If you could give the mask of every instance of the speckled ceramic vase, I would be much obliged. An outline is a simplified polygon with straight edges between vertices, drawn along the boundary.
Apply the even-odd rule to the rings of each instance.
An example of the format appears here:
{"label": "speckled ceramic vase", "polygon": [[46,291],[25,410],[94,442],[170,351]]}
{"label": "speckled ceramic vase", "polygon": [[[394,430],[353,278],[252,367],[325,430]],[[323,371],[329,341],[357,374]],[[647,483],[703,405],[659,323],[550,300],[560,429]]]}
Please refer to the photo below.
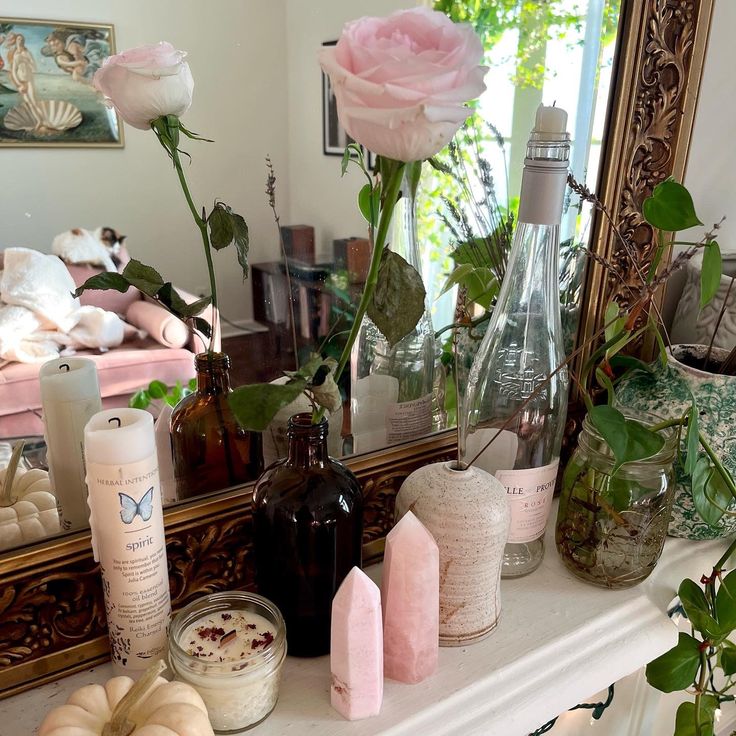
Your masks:
{"label": "speckled ceramic vase", "polygon": [[504,547],[508,536],[510,517],[505,489],[495,477],[476,467],[457,471],[454,461],[424,466],[413,472],[403,483],[396,499],[396,519],[400,519],[408,510],[412,511],[433,535],[439,548],[440,574],[440,609],[439,642],[441,646],[458,646],[475,642],[489,635],[497,625],[501,609],[500,578]]}
{"label": "speckled ceramic vase", "polygon": [[[652,413],[666,419],[681,417],[691,407],[691,393],[700,412],[699,429],[729,472],[736,475],[736,443],[733,438],[736,424],[736,376],[725,376],[699,370],[683,363],[680,359],[689,355],[697,359],[705,355],[708,346],[696,345],[673,345],[666,367],[657,362],[653,376],[640,371],[623,380],[617,388],[617,399],[621,405]],[[716,526],[706,524],[695,509],[690,488],[690,479],[684,476],[678,464],[672,517],[668,532],[672,536],[703,540],[727,536],[736,532],[736,516],[724,515]],[[728,351],[714,348],[711,356],[717,361],[725,359]],[[736,500],[727,508],[731,512],[736,511]],[[682,451],[686,450],[683,432]]]}

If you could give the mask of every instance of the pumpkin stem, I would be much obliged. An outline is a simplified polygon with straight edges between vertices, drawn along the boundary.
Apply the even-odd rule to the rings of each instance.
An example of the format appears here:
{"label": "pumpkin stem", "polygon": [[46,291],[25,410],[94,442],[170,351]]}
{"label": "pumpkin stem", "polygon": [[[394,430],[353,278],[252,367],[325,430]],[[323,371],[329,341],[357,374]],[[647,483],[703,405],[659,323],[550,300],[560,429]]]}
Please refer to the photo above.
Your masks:
{"label": "pumpkin stem", "polygon": [[134,684],[113,710],[110,721],[104,725],[101,736],[129,736],[135,729],[135,724],[127,719],[129,712],[147,693],[161,672],[166,669],[166,663],[160,659],[156,664],[152,665]]}
{"label": "pumpkin stem", "polygon": [[6,469],[4,480],[0,494],[0,507],[4,507],[12,505],[15,500],[11,495],[14,481],[18,466],[20,462],[25,443],[25,440],[20,440],[13,448],[12,454]]}

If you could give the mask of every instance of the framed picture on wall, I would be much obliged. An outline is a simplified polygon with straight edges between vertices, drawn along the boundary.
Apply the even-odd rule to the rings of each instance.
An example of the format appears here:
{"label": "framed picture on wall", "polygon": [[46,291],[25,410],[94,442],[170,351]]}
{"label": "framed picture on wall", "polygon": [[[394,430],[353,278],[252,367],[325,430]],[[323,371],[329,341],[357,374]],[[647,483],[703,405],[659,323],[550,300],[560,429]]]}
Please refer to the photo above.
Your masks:
{"label": "framed picture on wall", "polygon": [[92,84],[92,77],[107,57],[115,53],[114,30],[112,25],[10,18],[0,17],[0,147],[31,146],[121,147],[124,143],[121,122],[115,111],[107,108]]}
{"label": "framed picture on wall", "polygon": [[[341,126],[338,117],[335,95],[329,77],[322,71],[323,115],[323,151],[325,155],[342,156],[347,145],[355,142]],[[324,42],[322,46],[334,46],[337,40]]]}

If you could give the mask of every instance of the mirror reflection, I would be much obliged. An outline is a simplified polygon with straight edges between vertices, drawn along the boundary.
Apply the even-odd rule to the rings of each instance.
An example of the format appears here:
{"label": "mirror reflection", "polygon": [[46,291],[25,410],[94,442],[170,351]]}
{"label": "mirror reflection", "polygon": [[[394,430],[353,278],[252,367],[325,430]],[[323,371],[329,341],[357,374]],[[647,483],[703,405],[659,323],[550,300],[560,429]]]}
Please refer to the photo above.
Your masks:
{"label": "mirror reflection", "polygon": [[[139,0],[121,5],[103,19],[82,0],[66,4],[70,17],[30,36],[19,57],[18,27],[11,19],[0,22],[0,126],[10,110],[27,101],[19,58],[41,97],[65,74],[64,83],[87,101],[91,90],[84,69],[96,66],[106,42],[117,51],[164,38],[186,51],[196,82],[194,102],[185,122],[215,144],[186,141],[193,162],[186,169],[198,202],[211,195],[229,201],[247,219],[250,228],[249,273],[245,283],[230,251],[216,256],[220,314],[206,310],[201,317],[219,324],[220,348],[229,356],[231,385],[277,381],[313,356],[339,358],[367,275],[371,247],[367,227],[355,199],[364,181],[352,165],[341,178],[341,154],[349,140],[336,119],[334,96],[314,57],[319,46],[336,41],[344,22],[361,16],[386,14],[409,4],[404,0],[327,0],[309,4],[286,0],[261,7],[233,2],[222,3],[216,33],[202,32],[213,23],[207,11],[193,3],[178,4],[179,24],[171,29],[169,1],[153,8]],[[487,88],[470,120],[433,166],[425,163],[414,199],[407,184],[392,225],[390,247],[416,266],[426,289],[424,312],[414,333],[390,349],[373,323],[365,322],[340,385],[343,406],[330,414],[330,453],[336,456],[367,452],[455,426],[457,385],[462,391],[497,295],[513,233],[525,147],[538,105],[543,102],[566,110],[572,143],[570,169],[576,179],[595,189],[618,26],[619,0],[565,0],[507,3],[494,15],[465,0],[437,0],[433,6],[475,27],[486,48]],[[8,146],[4,153],[5,190],[0,235],[3,280],[0,284],[0,467],[5,467],[0,505],[0,549],[12,548],[58,532],[56,527],[40,522],[46,499],[27,496],[52,492],[40,474],[45,468],[39,365],[58,354],[92,357],[97,366],[103,407],[136,406],[167,417],[174,405],[196,387],[194,358],[204,340],[139,291],[88,291],[81,296],[81,306],[101,308],[73,328],[63,323],[70,280],[77,286],[96,273],[122,269],[131,257],[153,265],[191,302],[209,293],[204,257],[170,169],[153,136],[128,128],[123,148]],[[576,331],[590,212],[573,197],[567,200],[561,231],[560,286],[566,340],[570,348]],[[281,411],[262,437],[265,464],[284,454],[287,416],[310,407],[303,397]],[[275,170],[275,214],[265,193],[267,154]],[[112,24],[117,38],[98,38],[82,21]],[[83,528],[85,518],[61,519],[59,531]],[[178,501],[171,468],[169,472],[165,501]],[[10,1],[8,14],[28,15],[22,0]],[[452,355],[451,327],[458,323],[458,362]],[[26,438],[13,473],[13,448]],[[458,290],[466,296],[464,313],[457,313]],[[143,29],[138,22],[144,8],[149,21]],[[63,260],[39,257],[52,251]]]}

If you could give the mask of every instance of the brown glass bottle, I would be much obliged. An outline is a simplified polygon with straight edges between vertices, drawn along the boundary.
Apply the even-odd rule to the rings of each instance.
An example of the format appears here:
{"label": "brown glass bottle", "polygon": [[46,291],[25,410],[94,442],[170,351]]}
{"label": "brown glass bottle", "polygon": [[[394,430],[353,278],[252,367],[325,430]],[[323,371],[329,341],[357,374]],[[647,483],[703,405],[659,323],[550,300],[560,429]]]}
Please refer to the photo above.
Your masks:
{"label": "brown glass bottle", "polygon": [[254,511],[256,574],[259,592],[277,605],[285,618],[289,654],[299,656],[318,656],[328,653],[330,648],[330,625],[332,600],[339,586],[353,566],[360,567],[363,523],[362,511],[363,501],[359,483],[351,471],[327,455],[328,422],[324,419],[317,425],[311,424],[311,414],[305,413],[291,416],[287,434],[289,443],[288,456],[268,468],[256,485],[253,503]]}
{"label": "brown glass bottle", "polygon": [[256,480],[263,470],[261,433],[245,430],[237,421],[226,399],[231,391],[229,374],[230,360],[224,353],[199,353],[195,359],[197,374],[197,390],[178,403],[172,412],[171,427],[174,467],[178,498],[183,499]]}

